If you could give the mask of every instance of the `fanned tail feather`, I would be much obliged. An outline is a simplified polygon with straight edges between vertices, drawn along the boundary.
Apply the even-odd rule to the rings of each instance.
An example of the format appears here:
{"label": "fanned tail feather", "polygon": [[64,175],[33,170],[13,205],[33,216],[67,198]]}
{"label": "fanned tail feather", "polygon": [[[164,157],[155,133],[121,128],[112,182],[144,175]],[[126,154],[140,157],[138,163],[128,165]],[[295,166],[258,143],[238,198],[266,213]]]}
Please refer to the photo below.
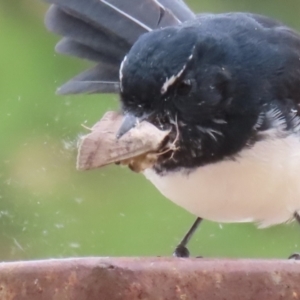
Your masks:
{"label": "fanned tail feather", "polygon": [[105,64],[101,63],[94,67],[84,72],[73,78],[58,89],[58,94],[77,94],[82,93],[82,89],[86,93],[92,94],[93,93],[119,93],[118,69],[117,65]]}
{"label": "fanned tail feather", "polygon": [[62,40],[57,44],[56,49],[57,52],[89,60],[98,63],[96,67],[81,74],[72,79],[58,89],[58,93],[63,94],[86,93],[117,93],[119,90],[119,85],[118,70],[121,62],[133,44],[142,34],[158,28],[175,25],[194,18],[195,16],[189,9],[182,0],[44,0],[52,4],[47,13],[45,20],[46,26],[49,30],[62,36]]}

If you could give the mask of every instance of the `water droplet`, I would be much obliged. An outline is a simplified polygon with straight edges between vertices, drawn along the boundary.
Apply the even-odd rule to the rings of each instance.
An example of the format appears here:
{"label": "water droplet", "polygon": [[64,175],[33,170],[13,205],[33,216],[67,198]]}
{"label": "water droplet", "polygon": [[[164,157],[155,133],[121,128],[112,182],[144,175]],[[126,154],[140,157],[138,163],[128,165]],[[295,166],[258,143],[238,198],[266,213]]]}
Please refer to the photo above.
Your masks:
{"label": "water droplet", "polygon": [[74,248],[80,248],[80,244],[75,242],[71,242],[70,244],[69,242],[69,247]]}
{"label": "water droplet", "polygon": [[56,225],[55,223],[55,227],[58,229],[60,229],[64,228],[64,224],[58,223]]}
{"label": "water droplet", "polygon": [[74,199],[76,203],[81,204],[83,201],[83,199],[78,197]]}

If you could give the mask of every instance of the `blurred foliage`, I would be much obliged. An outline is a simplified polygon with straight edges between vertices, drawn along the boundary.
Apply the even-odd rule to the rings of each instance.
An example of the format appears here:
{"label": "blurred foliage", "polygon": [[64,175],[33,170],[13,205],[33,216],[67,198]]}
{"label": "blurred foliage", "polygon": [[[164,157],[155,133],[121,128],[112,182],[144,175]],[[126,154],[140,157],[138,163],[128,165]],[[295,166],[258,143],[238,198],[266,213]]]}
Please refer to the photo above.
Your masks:
{"label": "blurred foliage", "polygon": [[[81,172],[75,171],[76,143],[79,134],[87,133],[80,124],[93,125],[107,110],[118,108],[118,97],[101,95],[87,96],[59,97],[55,95],[55,90],[59,85],[85,68],[88,64],[75,59],[54,54],[54,46],[58,38],[45,30],[42,19],[48,6],[38,0],[0,0],[1,55],[0,62],[0,121],[1,150],[0,155],[0,260],[12,260],[95,255],[101,256],[169,255],[193,221],[194,217],[164,198],[146,179],[123,168],[112,166],[97,171]],[[291,253],[300,249],[300,227],[296,224],[278,226],[260,231],[250,224],[220,224],[204,222],[191,244],[192,253],[210,257],[286,257]],[[283,21],[293,27],[300,30],[299,10],[300,4],[299,0],[246,0],[187,1],[196,12],[249,11],[268,15]]]}

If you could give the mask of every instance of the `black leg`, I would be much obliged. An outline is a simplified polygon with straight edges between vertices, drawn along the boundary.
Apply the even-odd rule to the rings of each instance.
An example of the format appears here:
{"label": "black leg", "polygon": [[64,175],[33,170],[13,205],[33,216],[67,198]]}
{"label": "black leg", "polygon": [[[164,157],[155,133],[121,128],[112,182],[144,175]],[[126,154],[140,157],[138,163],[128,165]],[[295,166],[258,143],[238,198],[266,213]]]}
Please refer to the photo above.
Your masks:
{"label": "black leg", "polygon": [[[288,259],[300,260],[300,253],[295,253],[291,255],[290,255]],[[298,224],[300,224],[300,217],[298,213],[296,211],[294,214],[294,217]]]}
{"label": "black leg", "polygon": [[200,224],[202,220],[202,218],[198,217],[191,227],[182,240],[176,248],[173,254],[173,256],[178,257],[185,257],[185,258],[189,257],[189,251],[186,246],[196,230]]}

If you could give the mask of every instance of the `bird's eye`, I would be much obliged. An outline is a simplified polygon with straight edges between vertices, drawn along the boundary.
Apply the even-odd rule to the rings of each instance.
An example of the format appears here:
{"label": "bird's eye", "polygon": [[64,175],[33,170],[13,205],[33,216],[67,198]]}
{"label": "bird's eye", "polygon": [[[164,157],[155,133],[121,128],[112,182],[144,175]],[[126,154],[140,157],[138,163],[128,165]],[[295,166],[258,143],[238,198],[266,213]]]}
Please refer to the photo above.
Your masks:
{"label": "bird's eye", "polygon": [[177,94],[181,96],[183,96],[188,95],[192,87],[192,85],[191,80],[184,80],[180,82],[177,87]]}

